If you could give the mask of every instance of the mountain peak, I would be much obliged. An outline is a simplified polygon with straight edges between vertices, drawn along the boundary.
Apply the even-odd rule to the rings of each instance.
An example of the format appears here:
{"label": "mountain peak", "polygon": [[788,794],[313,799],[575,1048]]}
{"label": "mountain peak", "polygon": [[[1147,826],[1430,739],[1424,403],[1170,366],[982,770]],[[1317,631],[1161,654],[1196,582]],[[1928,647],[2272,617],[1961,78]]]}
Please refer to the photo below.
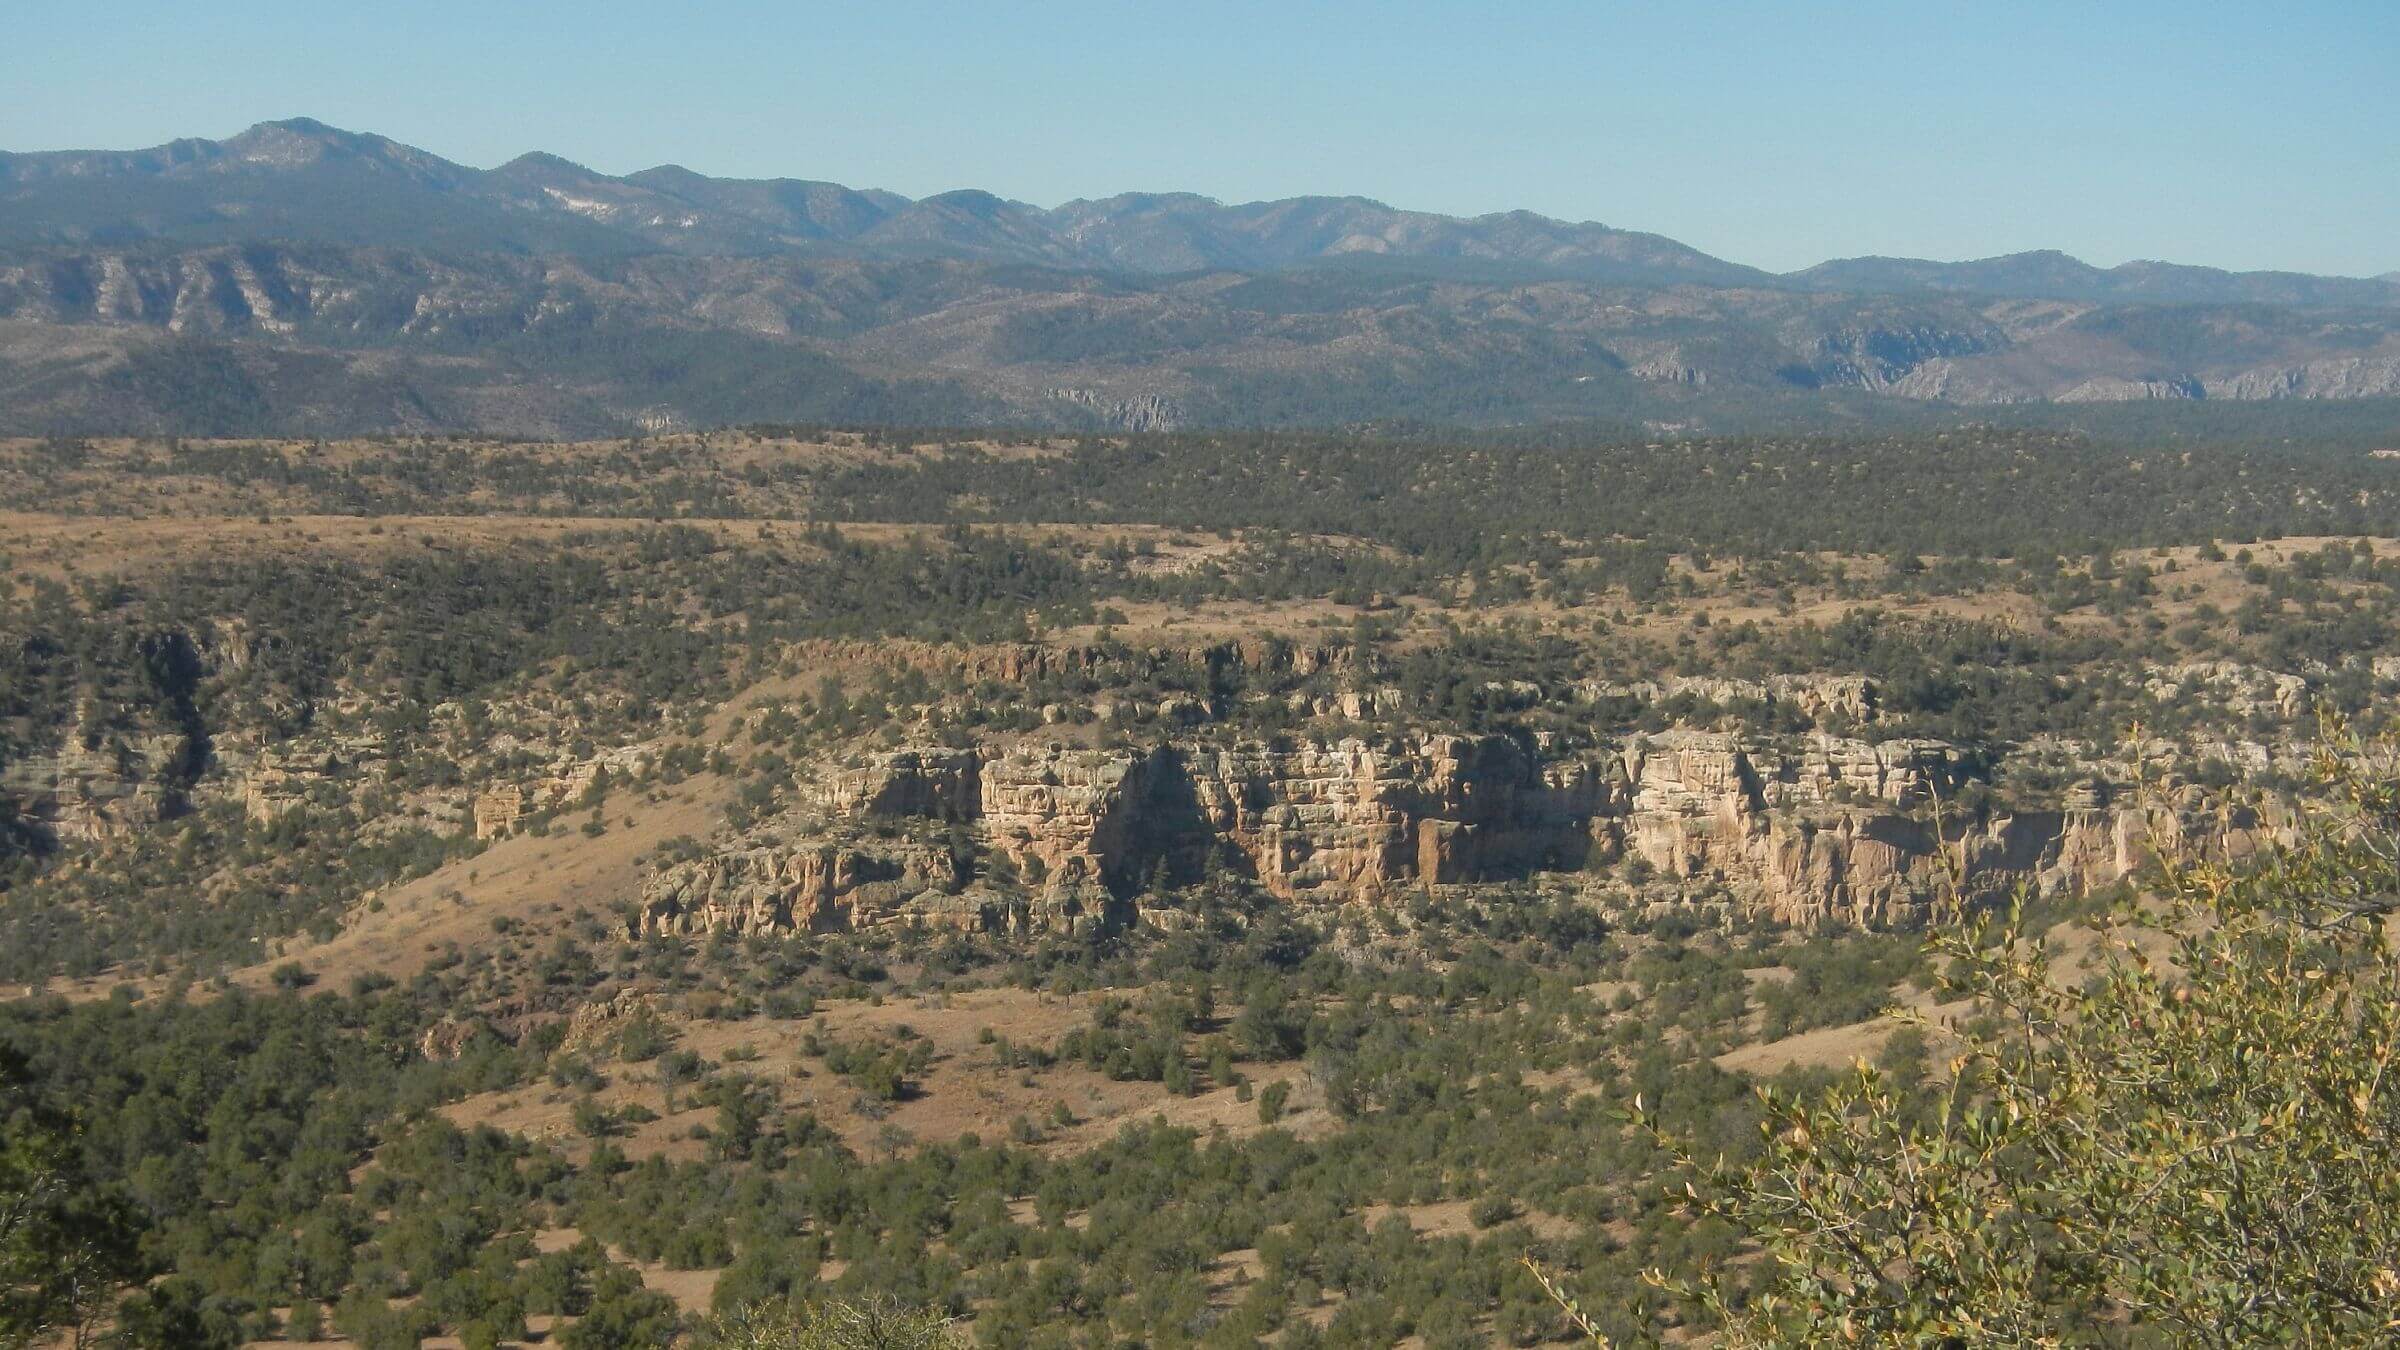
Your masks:
{"label": "mountain peak", "polygon": [[259,122],[223,142],[223,147],[236,158],[251,163],[288,166],[312,161],[330,151],[352,149],[359,138],[308,117]]}
{"label": "mountain peak", "polygon": [[1103,198],[1079,198],[1063,203],[1053,210],[1053,214],[1067,213],[1145,210],[1177,208],[1223,209],[1222,200],[1191,192],[1128,191]]}
{"label": "mountain peak", "polygon": [[2057,249],[2038,249],[1968,261],[1947,262],[1924,259],[1869,256],[1832,260],[1786,276],[1785,281],[1816,291],[1887,294],[1948,293],[2011,298],[2159,304],[2261,303],[2306,306],[2389,306],[2399,300],[2382,281],[2273,272],[2241,272],[2152,260],[2134,260],[2104,270]]}
{"label": "mountain peak", "polygon": [[258,122],[222,143],[229,148],[303,144],[351,152],[400,152],[416,155],[426,154],[379,135],[348,131],[309,117],[292,117]]}
{"label": "mountain peak", "polygon": [[[461,251],[611,256],[652,251],[753,256],[832,245],[883,257],[1031,262],[1108,272],[1161,275],[1222,269],[1263,273],[1335,260],[1375,259],[1421,267],[1647,286],[1691,285],[1857,294],[1929,294],[2083,301],[2394,306],[2399,272],[2378,280],[2226,272],[2154,262],[2099,269],[2058,249],[2035,249],[1965,262],[1883,257],[1841,258],[1781,277],[1714,257],[1664,236],[1517,209],[1466,217],[1410,210],[1362,195],[1313,195],[1231,204],[1192,192],[1146,191],[1070,201],[1048,210],[972,187],[918,199],[806,180],[713,178],[672,163],[618,177],[536,150],[491,170],[471,169],[387,138],[300,116],[261,122],[224,141],[190,140],[139,150],[0,154],[0,182],[11,184],[11,212],[0,223],[0,242],[54,244],[117,236],[194,240],[289,237],[413,248],[434,239]],[[141,180],[153,209],[129,220],[120,194],[94,190],[105,181]]]}
{"label": "mountain peak", "polygon": [[1013,204],[998,195],[982,189],[962,188],[939,193],[923,199],[925,205],[946,207],[981,216],[997,214],[1009,210]]}
{"label": "mountain peak", "polygon": [[348,137],[356,135],[309,116],[297,116],[289,118],[265,120],[248,129],[254,132],[264,129],[279,129],[303,135],[331,139]]}
{"label": "mountain peak", "polygon": [[274,170],[300,169],[340,161],[452,187],[470,172],[444,158],[377,134],[348,131],[306,116],[259,122],[216,146],[223,158],[237,165]]}
{"label": "mountain peak", "polygon": [[491,171],[495,175],[515,177],[555,177],[562,176],[584,178],[601,176],[586,167],[558,155],[541,151],[531,151],[519,155]]}

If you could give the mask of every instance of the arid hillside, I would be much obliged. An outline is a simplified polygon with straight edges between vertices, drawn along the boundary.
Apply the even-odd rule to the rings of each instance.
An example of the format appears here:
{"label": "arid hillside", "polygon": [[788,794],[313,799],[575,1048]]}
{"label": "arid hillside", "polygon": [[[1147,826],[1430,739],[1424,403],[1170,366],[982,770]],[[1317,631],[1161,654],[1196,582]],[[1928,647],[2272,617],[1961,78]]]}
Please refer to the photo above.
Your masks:
{"label": "arid hillside", "polygon": [[148,1248],[176,1272],[126,1315],[188,1316],[229,1342],[620,1345],[663,1340],[686,1315],[787,1291],[891,1295],[948,1312],[985,1344],[1541,1344],[1567,1329],[1518,1256],[1570,1273],[1621,1336],[1681,1337],[1683,1315],[1637,1276],[1732,1250],[1662,1193],[1669,1160],[1623,1113],[1638,1095],[1684,1138],[1755,1148],[1758,1082],[1810,1086],[1863,1054],[1907,1084],[1932,1083],[1924,1027],[1974,1017],[1925,958],[1920,936],[2008,903],[2072,960],[2105,902],[2147,888],[2157,860],[2247,855],[2306,817],[2322,716],[2377,726],[2400,683],[2400,462],[2332,445],[2303,452],[2094,440],[2043,433],[1493,445],[1260,436],[995,437],[794,427],[587,441],[26,439],[0,445],[0,926],[0,1047],[93,1109],[86,1166],[144,1206]]}

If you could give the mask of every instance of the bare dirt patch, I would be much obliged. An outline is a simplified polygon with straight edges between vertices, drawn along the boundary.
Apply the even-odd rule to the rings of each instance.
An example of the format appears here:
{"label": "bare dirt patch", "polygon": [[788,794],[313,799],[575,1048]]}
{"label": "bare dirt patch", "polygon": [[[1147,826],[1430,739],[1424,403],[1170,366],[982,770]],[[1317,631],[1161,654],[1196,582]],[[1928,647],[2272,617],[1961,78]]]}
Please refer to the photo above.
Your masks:
{"label": "bare dirt patch", "polygon": [[[1017,1045],[1047,1049],[1087,1019],[1100,994],[1061,996],[1012,987],[912,997],[829,1002],[810,1019],[695,1020],[668,1013],[678,1046],[766,1086],[784,1111],[809,1113],[864,1157],[894,1156],[972,1135],[991,1142],[1018,1137],[1055,1156],[1084,1152],[1109,1140],[1126,1126],[1151,1122],[1240,1138],[1264,1129],[1256,1103],[1228,1084],[1180,1097],[1154,1082],[1115,1080],[1077,1063],[1011,1069],[981,1036],[986,1028]],[[631,1158],[696,1159],[707,1150],[694,1128],[713,1124],[714,1110],[693,1106],[688,1085],[669,1092],[648,1064],[604,1063],[607,1084],[593,1095],[595,1104],[617,1113],[635,1105],[657,1115],[613,1140]],[[544,1082],[460,1100],[441,1111],[459,1124],[479,1123],[557,1143],[576,1156],[590,1148],[572,1127],[577,1095]],[[808,1052],[807,1041],[896,1040],[904,1035],[929,1045],[932,1059],[896,1102],[873,1098]],[[1276,1126],[1309,1138],[1333,1128],[1333,1118],[1297,1063],[1240,1065],[1254,1091],[1274,1082],[1290,1082],[1290,1102]]]}
{"label": "bare dirt patch", "polygon": [[712,775],[700,774],[660,791],[656,803],[614,793],[604,806],[609,830],[595,838],[562,824],[544,835],[522,834],[499,839],[479,855],[457,859],[420,878],[367,897],[344,930],[325,944],[288,943],[273,959],[237,974],[238,983],[261,986],[275,966],[291,960],[326,982],[372,971],[406,979],[443,951],[492,941],[496,919],[537,934],[564,927],[580,910],[606,917],[617,903],[636,899],[648,872],[640,860],[665,841],[680,835],[706,836],[720,818],[731,786]]}
{"label": "bare dirt patch", "polygon": [[[1475,1202],[1466,1198],[1401,1206],[1371,1205],[1358,1210],[1358,1217],[1370,1230],[1394,1215],[1403,1219],[1420,1238],[1473,1236],[1486,1230],[1478,1228],[1470,1215]],[[1576,1234],[1579,1226],[1572,1220],[1534,1210],[1525,1210],[1506,1222],[1520,1223],[1544,1240],[1563,1240]]]}

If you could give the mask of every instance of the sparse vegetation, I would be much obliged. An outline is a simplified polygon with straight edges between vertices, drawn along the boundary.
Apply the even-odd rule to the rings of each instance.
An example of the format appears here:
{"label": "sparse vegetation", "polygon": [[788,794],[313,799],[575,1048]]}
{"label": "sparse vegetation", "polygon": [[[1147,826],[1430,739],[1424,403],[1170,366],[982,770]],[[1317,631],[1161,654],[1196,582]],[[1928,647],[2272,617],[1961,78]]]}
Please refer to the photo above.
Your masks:
{"label": "sparse vegetation", "polygon": [[2400,1216],[2392,1162],[2400,1148],[2400,1098],[2386,1070],[2400,1050],[2400,961],[2390,935],[2400,797],[2394,744],[2327,743],[2317,766],[2328,805],[2296,843],[2246,861],[2169,864],[2156,897],[2110,911],[2088,979],[2060,966],[2036,934],[1991,917],[1931,938],[1953,993],[1974,1000],[1984,1015],[1940,1036],[1947,1067],[1940,1079],[1913,1083],[1866,1065],[1825,1093],[1766,1094],[1768,1149],[1752,1161],[1692,1161],[1704,1210],[1750,1236],[1763,1258],[1755,1267],[1659,1276],[1746,1346],[1851,1341],[1881,1344],[2358,1344],[2384,1339],[2400,1312],[2400,1290],[2387,1261]]}
{"label": "sparse vegetation", "polygon": [[[2382,469],[2314,453],[2154,457],[2043,432],[1984,430],[1960,437],[1635,443],[1600,485],[1587,446],[1528,437],[1468,445],[1237,435],[1010,443],[882,432],[725,432],[573,447],[461,442],[17,442],[0,447],[0,490],[16,508],[0,634],[0,975],[36,988],[0,1007],[0,1051],[21,1055],[24,1119],[77,1120],[42,1153],[76,1197],[139,1217],[131,1253],[75,1311],[178,1346],[337,1334],[365,1346],[452,1335],[469,1344],[835,1344],[854,1321],[973,1344],[1533,1345],[1571,1333],[1526,1253],[1615,1341],[1677,1336],[1701,1312],[1772,1335],[1794,1311],[1787,1245],[1755,1207],[1692,1211],[1673,1191],[1678,1150],[1725,1185],[1786,1176],[1858,1200],[1861,1170],[1793,1150],[1789,1122],[1891,1151],[2005,1101],[2002,1061],[2036,1081],[2064,1070],[1944,1001],[1921,938],[1766,908],[1751,881],[1694,856],[1713,806],[1656,839],[1407,828],[1342,856],[1396,879],[1371,902],[1309,899],[1308,814],[1427,789],[1343,769],[1313,798],[1167,771],[1184,758],[1321,746],[1342,765],[1442,734],[1478,737],[1529,765],[1521,816],[1636,790],[1616,766],[1705,734],[1753,747],[1720,795],[1748,793],[1799,875],[1830,838],[1913,848],[1943,829],[2023,852],[2040,821],[2114,819],[2133,749],[2189,821],[2222,807],[2266,832],[2297,792],[2319,709],[2385,716],[2400,579]],[[1120,752],[1151,816],[1239,823],[1153,839],[1123,813],[1121,865],[1089,876],[979,817],[985,779],[873,774],[886,753],[984,752]],[[2111,897],[2057,887],[2017,936],[2061,938]],[[2095,1336],[2136,1314],[2113,1289],[2059,1324]],[[1060,801],[1089,761],[1039,759],[1023,787]],[[834,817],[841,792],[916,794],[902,809]],[[2091,995],[2126,1018],[2184,1017],[2182,1002],[2107,1002],[2111,967]],[[2327,989],[2374,966],[2337,934],[2285,954],[2350,953]],[[708,880],[720,864],[770,875],[755,904]],[[1906,1321],[1858,1284],[1831,1316]],[[686,909],[651,904],[667,876],[697,879]],[[2000,1195],[1956,1148],[1959,1194]],[[2379,1204],[2359,1166],[2318,1179]],[[1952,947],[1953,977],[2011,949]],[[1691,1278],[1698,1310],[1642,1276]],[[1956,1076],[1948,1033],[1985,1056]],[[875,910],[917,887],[941,906]]]}

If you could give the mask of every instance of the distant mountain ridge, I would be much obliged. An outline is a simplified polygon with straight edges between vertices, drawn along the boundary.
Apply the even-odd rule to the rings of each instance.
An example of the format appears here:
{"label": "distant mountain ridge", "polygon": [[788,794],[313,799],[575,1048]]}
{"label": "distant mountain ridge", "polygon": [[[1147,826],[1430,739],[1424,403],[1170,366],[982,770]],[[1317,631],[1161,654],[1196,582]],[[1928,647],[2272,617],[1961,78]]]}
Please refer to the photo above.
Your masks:
{"label": "distant mountain ridge", "polygon": [[537,151],[490,170],[473,169],[379,136],[294,119],[261,124],[225,141],[183,140],[141,151],[0,153],[0,244],[212,243],[256,239],[594,256],[661,251],[709,256],[832,251],[872,257],[924,257],[1162,273],[1216,269],[1271,269],[1357,254],[1524,264],[1591,278],[1664,284],[1758,285],[1772,278],[1654,235],[1513,212],[1470,220],[1394,209],[1362,198],[1301,198],[1228,207],[1191,194],[1131,194],[1047,210],[970,188],[919,199],[815,181],[716,179],[670,165],[612,177]]}
{"label": "distant mountain ridge", "polygon": [[1043,208],[970,188],[918,199],[820,181],[716,179],[671,164],[616,177],[537,151],[482,171],[387,138],[300,118],[260,124],[224,141],[186,139],[143,150],[0,153],[0,246],[186,244],[265,240],[593,257],[665,252],[707,256],[836,253],[865,257],[1007,262],[1153,275],[1216,270],[1267,271],[1332,262],[1398,260],[1616,283],[2153,303],[2400,307],[2400,275],[2343,279],[2282,272],[2238,273],[2150,261],[2099,269],[2052,250],[1961,262],[1866,257],[1835,260],[1783,276],[1724,260],[1656,234],[1512,211],[1467,218],[1404,210],[1360,197],[1305,197],[1230,205],[1191,193],[1131,193]]}
{"label": "distant mountain ridge", "polygon": [[477,170],[385,138],[298,120],[135,151],[0,154],[0,433],[343,434],[365,431],[490,431],[543,436],[764,421],[1137,429],[1393,424],[1496,427],[1598,421],[1678,431],[1906,416],[1933,405],[2400,400],[2400,282],[2133,263],[2103,270],[2051,251],[1958,263],[1860,257],[1775,276],[1652,234],[1515,212],[1457,219],[1341,196],[1228,205],[1188,193],[1134,193],[1043,208],[968,189],[919,199],[818,181],[716,179],[671,165],[613,177],[540,152]]}
{"label": "distant mountain ridge", "polygon": [[2175,304],[2251,303],[2314,307],[2371,306],[2400,303],[2391,290],[2396,273],[2376,278],[2346,278],[2277,271],[2241,272],[2145,260],[2102,270],[2056,250],[2039,250],[1980,260],[1946,263],[1925,260],[1868,257],[1834,260],[1787,275],[1785,279],[1811,288],[1850,293],[1956,293],[2015,298]]}

